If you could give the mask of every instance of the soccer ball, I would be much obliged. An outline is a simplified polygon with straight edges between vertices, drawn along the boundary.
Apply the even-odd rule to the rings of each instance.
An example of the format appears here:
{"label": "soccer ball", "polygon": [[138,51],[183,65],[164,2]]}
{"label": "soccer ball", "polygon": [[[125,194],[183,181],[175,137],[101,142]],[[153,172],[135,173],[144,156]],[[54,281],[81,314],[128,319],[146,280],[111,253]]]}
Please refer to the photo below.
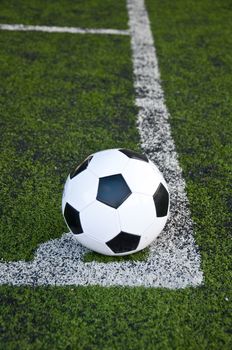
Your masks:
{"label": "soccer ball", "polygon": [[64,189],[62,201],[62,210],[67,226],[81,244],[92,250],[105,255],[127,255],[141,250],[147,246],[155,239],[165,226],[169,212],[169,194],[166,182],[157,167],[146,156],[127,149],[111,149],[98,152],[91,155],[68,176]]}

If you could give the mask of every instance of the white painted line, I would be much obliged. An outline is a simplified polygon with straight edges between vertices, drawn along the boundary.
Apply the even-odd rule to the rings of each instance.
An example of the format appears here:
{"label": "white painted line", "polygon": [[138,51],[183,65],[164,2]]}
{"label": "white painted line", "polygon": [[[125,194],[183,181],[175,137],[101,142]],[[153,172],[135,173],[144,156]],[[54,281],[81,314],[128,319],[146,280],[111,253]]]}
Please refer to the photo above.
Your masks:
{"label": "white painted line", "polygon": [[74,27],[68,27],[46,26],[30,25],[16,24],[0,24],[0,30],[13,31],[34,31],[38,32],[57,33],[61,33],[82,34],[94,34],[115,35],[123,35],[127,36],[130,35],[129,30],[105,29],[78,28]]}
{"label": "white painted line", "polygon": [[95,262],[83,263],[83,256],[88,250],[80,246],[71,234],[64,234],[60,239],[52,240],[41,245],[36,252],[35,259],[30,262],[19,261],[0,264],[0,284],[25,285],[78,285],[127,286],[164,287],[174,289],[200,285],[203,280],[203,274],[200,268],[200,259],[193,237],[193,226],[190,216],[184,182],[171,135],[168,120],[168,113],[164,102],[154,45],[147,14],[143,0],[127,0],[131,37],[136,95],[136,102],[139,108],[138,123],[143,149],[162,171],[167,180],[171,193],[171,216],[165,229],[158,238],[151,246],[149,258],[145,262],[99,263]]}
{"label": "white painted line", "polygon": [[153,263],[156,261],[154,265],[154,274],[162,280],[162,285],[165,286],[171,275],[175,277],[175,283],[168,286],[175,288],[179,285],[197,285],[202,283],[203,279],[203,274],[200,268],[200,257],[193,236],[193,224],[191,218],[187,196],[185,190],[185,182],[182,176],[182,171],[179,164],[174,142],[172,138],[169,122],[169,114],[165,104],[158,66],[158,62],[148,16],[144,4],[144,0],[127,0],[133,57],[134,73],[135,79],[134,84],[136,92],[136,103],[139,108],[138,125],[143,150],[148,156],[156,164],[163,174],[168,183],[171,194],[171,214],[170,219],[164,231],[160,236],[152,248]]}

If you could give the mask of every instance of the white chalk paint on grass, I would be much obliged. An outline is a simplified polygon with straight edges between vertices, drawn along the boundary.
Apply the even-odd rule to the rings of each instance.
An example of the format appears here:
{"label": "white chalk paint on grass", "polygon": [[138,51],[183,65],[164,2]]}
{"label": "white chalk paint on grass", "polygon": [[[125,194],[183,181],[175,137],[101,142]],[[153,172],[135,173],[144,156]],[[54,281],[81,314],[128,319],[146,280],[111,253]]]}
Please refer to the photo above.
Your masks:
{"label": "white chalk paint on grass", "polygon": [[139,108],[138,123],[141,139],[142,147],[145,152],[158,166],[163,173],[169,185],[171,196],[171,213],[170,218],[164,230],[158,238],[151,246],[149,256],[146,261],[132,262],[133,261],[104,263],[94,262],[84,263],[83,258],[88,249],[82,247],[70,233],[64,235],[59,239],[52,240],[41,245],[36,252],[34,261],[28,262],[20,261],[0,264],[0,284],[27,285],[87,285],[164,287],[174,289],[200,285],[203,280],[203,274],[200,268],[200,258],[193,237],[193,226],[188,207],[188,202],[185,190],[185,186],[171,134],[168,119],[168,113],[164,101],[160,80],[156,55],[148,17],[145,9],[143,0],[127,0],[133,57],[134,81],[136,93],[136,103]]}
{"label": "white chalk paint on grass", "polygon": [[94,34],[115,35],[126,35],[126,36],[130,35],[129,31],[128,30],[108,29],[103,29],[85,28],[69,27],[47,26],[34,25],[14,24],[0,24],[0,30],[13,31],[34,31],[38,32],[55,33],[60,33],[81,34]]}
{"label": "white chalk paint on grass", "polygon": [[0,284],[25,285],[80,285],[85,286],[90,285],[113,286],[137,286],[154,287],[183,288],[190,285],[197,285],[201,282],[195,260],[190,258],[186,258],[189,251],[188,245],[180,249],[174,246],[173,241],[167,246],[164,239],[155,242],[152,246],[148,260],[143,262],[121,262],[103,263],[95,262],[83,263],[83,256],[88,250],[80,245],[72,234],[68,233],[63,235],[61,239],[55,239],[41,245],[36,252],[35,259],[31,262],[17,261],[19,262],[2,263],[0,271]]}

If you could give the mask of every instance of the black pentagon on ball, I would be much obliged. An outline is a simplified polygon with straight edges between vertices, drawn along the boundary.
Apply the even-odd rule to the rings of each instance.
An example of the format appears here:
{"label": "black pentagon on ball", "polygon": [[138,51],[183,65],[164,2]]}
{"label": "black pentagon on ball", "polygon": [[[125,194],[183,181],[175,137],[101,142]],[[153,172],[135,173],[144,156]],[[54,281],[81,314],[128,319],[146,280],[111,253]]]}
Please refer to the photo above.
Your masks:
{"label": "black pentagon on ball", "polygon": [[146,155],[138,153],[134,151],[126,149],[119,149],[120,153],[121,152],[130,158],[139,160],[147,162],[149,162],[149,161]]}
{"label": "black pentagon on ball", "polygon": [[68,203],[66,203],[64,212],[64,216],[68,226],[73,233],[75,234],[79,234],[83,233],[83,230],[81,225],[79,212]]}
{"label": "black pentagon on ball", "polygon": [[78,175],[79,174],[87,168],[90,162],[93,157],[94,156],[89,156],[88,158],[83,161],[80,165],[78,165],[74,171],[70,173],[70,177],[71,179]]}
{"label": "black pentagon on ball", "polygon": [[110,176],[102,177],[99,179],[99,183],[97,196],[97,200],[103,203],[116,209],[129,197],[131,193],[132,193],[125,180],[121,174],[117,174]]}
{"label": "black pentagon on ball", "polygon": [[124,253],[136,250],[139,244],[140,240],[141,237],[137,235],[128,233],[121,231],[119,234],[105,244],[115,253]]}
{"label": "black pentagon on ball", "polygon": [[167,190],[163,184],[161,183],[160,183],[154,195],[153,194],[153,198],[155,205],[157,217],[163,217],[167,215],[169,203],[169,195]]}

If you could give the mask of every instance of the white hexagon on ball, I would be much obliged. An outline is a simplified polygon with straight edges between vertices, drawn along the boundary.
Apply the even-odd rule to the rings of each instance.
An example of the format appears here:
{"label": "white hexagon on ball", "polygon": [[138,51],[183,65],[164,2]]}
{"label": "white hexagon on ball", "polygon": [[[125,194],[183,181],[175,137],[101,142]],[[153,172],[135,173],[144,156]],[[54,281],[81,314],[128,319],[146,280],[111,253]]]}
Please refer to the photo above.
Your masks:
{"label": "white hexagon on ball", "polygon": [[[121,173],[124,168],[129,161],[128,157],[121,152],[116,151],[118,150],[111,149],[110,150],[106,150],[97,152],[93,157],[89,165],[89,169],[95,174],[99,177],[106,176],[115,175],[113,174]],[[114,159],[114,161],[111,160]]]}
{"label": "white hexagon on ball", "polygon": [[152,197],[144,194],[136,193],[132,193],[130,197],[118,208],[119,217],[120,219],[121,229],[126,232],[142,235],[145,230],[152,224],[156,216],[155,208],[154,203]]}
{"label": "white hexagon on ball", "polygon": [[169,212],[169,194],[165,180],[155,165],[146,156],[127,149],[112,149],[92,154],[70,174],[65,185],[62,201],[62,211],[67,225],[79,242],[88,248],[105,255],[124,255],[133,253],[143,249],[155,239],[165,226]]}
{"label": "white hexagon on ball", "polygon": [[[83,171],[78,175],[73,178],[68,177],[65,187],[64,201],[68,201],[68,203],[78,210],[82,210],[91,203],[95,201],[98,189],[98,182],[99,182],[98,178],[87,169]],[[83,188],[85,189],[83,192]]]}
{"label": "white hexagon on ball", "polygon": [[83,230],[86,234],[92,237],[99,242],[103,244],[115,236],[120,232],[120,227],[119,222],[118,215],[116,210],[96,200],[94,203],[93,203],[80,213],[80,218]]}
{"label": "white hexagon on ball", "polygon": [[145,162],[140,160],[132,159],[131,158],[129,162],[123,171],[123,175],[127,183],[130,184],[130,187],[133,192],[141,193],[143,194],[152,195],[162,179],[162,176],[160,172],[155,173],[153,168],[150,163]]}

